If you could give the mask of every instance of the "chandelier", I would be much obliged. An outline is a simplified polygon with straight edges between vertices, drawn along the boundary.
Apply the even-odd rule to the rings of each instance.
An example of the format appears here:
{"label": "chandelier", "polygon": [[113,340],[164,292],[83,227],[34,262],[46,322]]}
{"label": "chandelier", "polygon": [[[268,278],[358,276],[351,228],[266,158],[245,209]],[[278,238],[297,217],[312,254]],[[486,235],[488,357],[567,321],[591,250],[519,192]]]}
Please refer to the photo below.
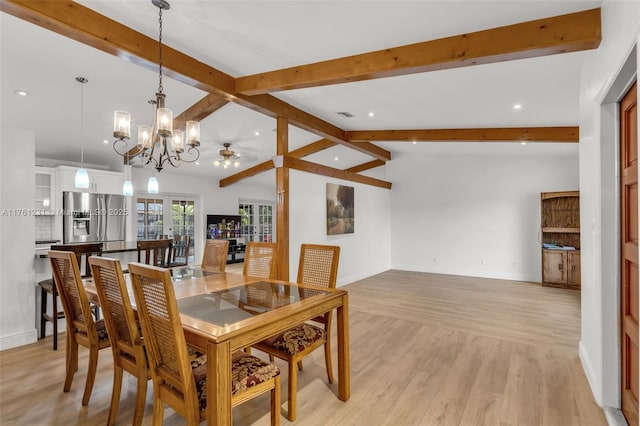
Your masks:
{"label": "chandelier", "polygon": [[[127,141],[130,137],[130,131],[131,117],[129,112],[118,110],[114,112],[114,125],[113,134],[116,139],[113,145],[115,151],[120,155],[126,158],[140,156],[144,165],[152,164],[159,173],[167,163],[174,167],[178,167],[182,162],[191,163],[197,161],[200,155],[198,148],[200,144],[200,127],[198,121],[186,121],[186,140],[184,131],[173,129],[173,114],[171,110],[165,107],[165,96],[162,83],[163,73],[162,38],[162,10],[169,10],[170,6],[166,0],[150,0],[159,10],[159,35],[158,39],[159,55],[159,83],[155,101],[148,101],[155,105],[155,119],[152,126],[138,125],[138,139],[136,147],[129,147]],[[187,152],[189,156],[185,157],[185,143],[188,147]]]}
{"label": "chandelier", "polygon": [[232,165],[236,168],[240,167],[240,162],[237,160],[241,157],[233,151],[229,149],[230,147],[230,143],[223,143],[224,148],[219,151],[221,158],[214,161],[214,166],[219,167],[221,164],[225,170]]}

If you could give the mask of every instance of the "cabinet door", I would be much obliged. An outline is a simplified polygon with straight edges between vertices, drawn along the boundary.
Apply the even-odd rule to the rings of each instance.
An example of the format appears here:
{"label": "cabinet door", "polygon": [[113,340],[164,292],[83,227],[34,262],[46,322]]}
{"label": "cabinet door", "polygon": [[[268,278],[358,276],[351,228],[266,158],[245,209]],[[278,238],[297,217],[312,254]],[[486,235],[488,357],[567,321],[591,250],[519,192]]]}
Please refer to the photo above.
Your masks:
{"label": "cabinet door", "polygon": [[560,284],[566,284],[567,280],[566,262],[567,256],[565,251],[555,250],[542,250],[543,275],[542,280],[547,283]]}
{"label": "cabinet door", "polygon": [[35,167],[35,192],[34,207],[36,210],[37,214],[54,214],[56,208],[55,197],[55,182],[54,177],[55,173],[53,169],[41,167]]}
{"label": "cabinet door", "polygon": [[567,278],[568,276],[567,282],[570,286],[575,287],[579,287],[581,282],[580,261],[580,251],[568,251],[567,254]]}
{"label": "cabinet door", "polygon": [[112,194],[122,194],[122,176],[120,173],[110,172],[98,172],[92,171],[90,174],[91,185],[90,190],[95,193]]}

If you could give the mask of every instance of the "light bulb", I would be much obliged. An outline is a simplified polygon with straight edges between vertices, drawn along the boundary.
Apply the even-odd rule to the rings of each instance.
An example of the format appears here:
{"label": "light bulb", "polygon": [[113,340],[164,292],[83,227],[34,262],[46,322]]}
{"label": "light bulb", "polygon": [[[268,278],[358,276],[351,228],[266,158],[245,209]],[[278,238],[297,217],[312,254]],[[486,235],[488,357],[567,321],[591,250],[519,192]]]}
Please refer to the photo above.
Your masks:
{"label": "light bulb", "polygon": [[213,162],[214,166],[219,167],[221,163],[220,162],[219,160],[216,160]]}
{"label": "light bulb", "polygon": [[234,165],[235,168],[238,168],[240,164],[239,161],[235,161],[233,165]]}

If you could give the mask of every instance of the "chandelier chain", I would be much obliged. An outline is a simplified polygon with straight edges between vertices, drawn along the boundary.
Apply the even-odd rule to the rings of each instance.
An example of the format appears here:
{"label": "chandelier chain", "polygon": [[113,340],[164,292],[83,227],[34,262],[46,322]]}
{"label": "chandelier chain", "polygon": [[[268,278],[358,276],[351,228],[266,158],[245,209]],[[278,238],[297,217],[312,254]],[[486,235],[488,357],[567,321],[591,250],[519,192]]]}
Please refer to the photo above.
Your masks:
{"label": "chandelier chain", "polygon": [[162,82],[163,74],[163,66],[162,43],[162,31],[163,27],[162,14],[162,9],[163,8],[159,7],[159,44],[158,42],[159,48],[159,83],[158,92],[163,94],[163,86]]}

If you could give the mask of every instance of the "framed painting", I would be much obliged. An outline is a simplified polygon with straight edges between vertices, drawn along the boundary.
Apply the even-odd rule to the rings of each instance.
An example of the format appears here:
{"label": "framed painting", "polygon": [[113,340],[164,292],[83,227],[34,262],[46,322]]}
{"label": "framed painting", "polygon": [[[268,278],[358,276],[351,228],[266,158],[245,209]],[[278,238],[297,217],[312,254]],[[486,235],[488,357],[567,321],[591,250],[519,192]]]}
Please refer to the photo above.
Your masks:
{"label": "framed painting", "polygon": [[335,184],[327,183],[326,194],[327,216],[327,235],[347,234],[354,233],[354,187]]}

